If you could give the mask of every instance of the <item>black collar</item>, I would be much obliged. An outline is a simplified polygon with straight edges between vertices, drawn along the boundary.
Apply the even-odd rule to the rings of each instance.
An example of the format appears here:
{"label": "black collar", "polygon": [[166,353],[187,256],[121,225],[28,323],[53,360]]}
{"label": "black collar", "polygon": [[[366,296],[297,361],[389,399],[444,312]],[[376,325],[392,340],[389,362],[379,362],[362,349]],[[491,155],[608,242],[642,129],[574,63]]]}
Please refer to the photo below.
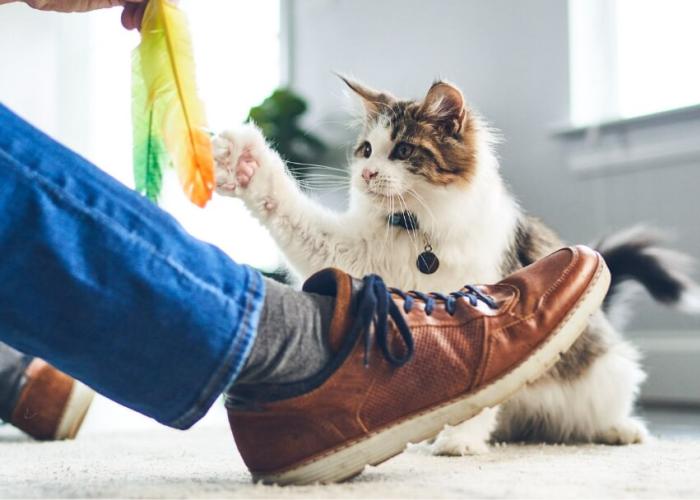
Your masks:
{"label": "black collar", "polygon": [[415,230],[419,229],[418,219],[417,219],[416,215],[409,211],[404,211],[400,212],[395,212],[388,215],[387,219],[388,225],[396,227],[400,227],[407,230]]}

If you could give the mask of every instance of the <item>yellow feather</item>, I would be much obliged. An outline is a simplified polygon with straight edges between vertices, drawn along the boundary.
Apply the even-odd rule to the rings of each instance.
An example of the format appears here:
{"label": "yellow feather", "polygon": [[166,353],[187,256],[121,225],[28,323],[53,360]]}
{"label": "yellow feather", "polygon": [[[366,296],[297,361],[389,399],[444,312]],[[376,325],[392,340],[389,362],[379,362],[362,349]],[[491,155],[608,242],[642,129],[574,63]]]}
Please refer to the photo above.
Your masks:
{"label": "yellow feather", "polygon": [[210,198],[214,187],[214,166],[210,139],[206,129],[206,119],[203,105],[197,96],[193,52],[185,16],[179,8],[167,0],[151,0],[146,9],[142,24],[142,40],[138,48],[144,81],[147,89],[148,100],[151,104],[162,100],[164,113],[161,126],[162,138],[174,164],[184,190],[190,200],[202,208]]}

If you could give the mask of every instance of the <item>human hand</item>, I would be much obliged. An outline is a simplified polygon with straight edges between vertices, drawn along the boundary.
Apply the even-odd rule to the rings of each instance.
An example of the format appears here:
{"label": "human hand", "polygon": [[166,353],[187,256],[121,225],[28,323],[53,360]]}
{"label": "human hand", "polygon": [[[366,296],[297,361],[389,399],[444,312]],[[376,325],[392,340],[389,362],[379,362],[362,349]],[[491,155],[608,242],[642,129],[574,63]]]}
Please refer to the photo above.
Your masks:
{"label": "human hand", "polygon": [[[121,20],[124,27],[129,30],[140,28],[141,23],[145,9],[148,0],[24,0],[26,4],[33,8],[40,10],[62,12],[85,12],[105,8],[120,6],[124,7]],[[7,2],[0,0],[0,4]]]}
{"label": "human hand", "polygon": [[140,3],[144,0],[23,0],[27,5],[35,9],[47,11],[66,12],[85,12],[109,7],[124,6],[133,3]]}

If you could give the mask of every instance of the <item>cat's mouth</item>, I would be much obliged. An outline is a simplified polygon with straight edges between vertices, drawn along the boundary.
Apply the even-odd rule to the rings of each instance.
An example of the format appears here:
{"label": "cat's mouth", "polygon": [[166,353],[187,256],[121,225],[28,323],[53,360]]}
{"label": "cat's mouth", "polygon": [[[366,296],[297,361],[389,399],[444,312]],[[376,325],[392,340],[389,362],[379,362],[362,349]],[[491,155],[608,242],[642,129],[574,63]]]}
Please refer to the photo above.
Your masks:
{"label": "cat's mouth", "polygon": [[384,200],[394,198],[394,195],[391,193],[374,191],[368,188],[367,192],[370,196],[375,198]]}
{"label": "cat's mouth", "polygon": [[371,200],[380,205],[389,209],[392,207],[397,206],[401,203],[401,196],[395,193],[379,192],[375,191],[367,190],[367,194],[368,194]]}
{"label": "cat's mouth", "polygon": [[401,193],[396,192],[396,190],[383,186],[374,187],[370,185],[366,187],[366,193],[372,197],[378,200],[388,201],[392,200],[396,200],[401,198]]}

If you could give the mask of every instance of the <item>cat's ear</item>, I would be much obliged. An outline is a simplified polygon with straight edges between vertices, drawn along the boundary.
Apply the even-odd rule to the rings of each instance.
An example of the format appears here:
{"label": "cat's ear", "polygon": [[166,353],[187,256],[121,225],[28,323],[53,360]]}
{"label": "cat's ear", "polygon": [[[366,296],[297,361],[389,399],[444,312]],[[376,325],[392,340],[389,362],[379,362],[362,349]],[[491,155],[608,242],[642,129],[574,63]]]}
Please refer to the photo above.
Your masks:
{"label": "cat's ear", "polygon": [[427,119],[435,123],[442,128],[449,134],[457,134],[462,130],[467,114],[465,102],[462,92],[456,87],[449,83],[441,81],[437,81],[430,88],[425,98],[421,107],[421,114]]}
{"label": "cat's ear", "polygon": [[379,115],[383,110],[385,111],[390,108],[395,99],[392,95],[372,89],[356,81],[350,79],[340,74],[336,74],[349,88],[354,93],[360,97],[366,113],[370,116]]}

